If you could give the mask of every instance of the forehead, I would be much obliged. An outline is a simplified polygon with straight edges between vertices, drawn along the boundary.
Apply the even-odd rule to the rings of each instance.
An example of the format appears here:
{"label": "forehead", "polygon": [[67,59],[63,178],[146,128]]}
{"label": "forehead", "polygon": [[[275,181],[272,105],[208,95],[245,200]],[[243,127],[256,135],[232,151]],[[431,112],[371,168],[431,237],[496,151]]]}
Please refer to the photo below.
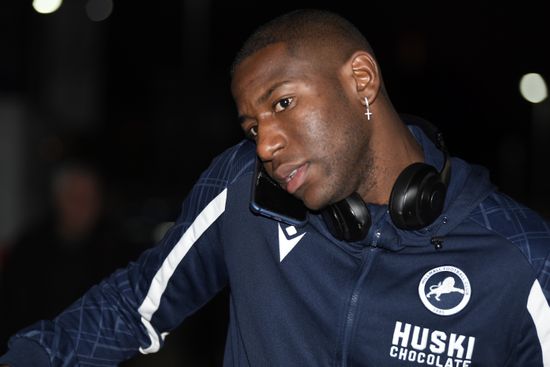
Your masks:
{"label": "forehead", "polygon": [[307,79],[312,76],[313,65],[305,59],[292,54],[284,43],[276,43],[265,47],[244,59],[236,68],[233,76],[232,85],[232,92],[234,97],[237,102],[246,96],[250,96],[256,93],[261,93],[261,90],[269,88],[273,84],[283,81],[298,81]]}

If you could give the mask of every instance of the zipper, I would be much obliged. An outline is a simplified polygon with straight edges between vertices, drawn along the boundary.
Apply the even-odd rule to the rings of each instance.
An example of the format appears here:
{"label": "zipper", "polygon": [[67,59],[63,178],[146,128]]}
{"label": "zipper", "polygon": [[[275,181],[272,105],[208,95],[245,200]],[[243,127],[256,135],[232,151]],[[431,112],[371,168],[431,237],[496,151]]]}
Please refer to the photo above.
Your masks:
{"label": "zipper", "polygon": [[339,365],[341,367],[347,367],[347,360],[350,341],[358,305],[362,286],[367,275],[368,274],[373,263],[374,256],[378,250],[377,245],[381,235],[381,230],[376,230],[372,236],[369,247],[366,251],[359,276],[356,282],[350,299],[346,316],[341,352],[341,361]]}

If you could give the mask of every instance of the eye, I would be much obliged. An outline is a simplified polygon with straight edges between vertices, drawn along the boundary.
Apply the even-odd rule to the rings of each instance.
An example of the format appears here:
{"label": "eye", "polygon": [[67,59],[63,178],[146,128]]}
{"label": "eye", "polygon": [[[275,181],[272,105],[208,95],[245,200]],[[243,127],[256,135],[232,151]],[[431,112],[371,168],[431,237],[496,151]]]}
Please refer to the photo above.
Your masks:
{"label": "eye", "polygon": [[286,110],[291,104],[293,100],[293,97],[286,97],[288,98],[284,98],[276,102],[274,106],[274,111],[276,112],[280,112]]}
{"label": "eye", "polygon": [[255,126],[250,127],[246,132],[247,137],[252,140],[255,140],[258,134],[258,132],[257,125],[253,125]]}

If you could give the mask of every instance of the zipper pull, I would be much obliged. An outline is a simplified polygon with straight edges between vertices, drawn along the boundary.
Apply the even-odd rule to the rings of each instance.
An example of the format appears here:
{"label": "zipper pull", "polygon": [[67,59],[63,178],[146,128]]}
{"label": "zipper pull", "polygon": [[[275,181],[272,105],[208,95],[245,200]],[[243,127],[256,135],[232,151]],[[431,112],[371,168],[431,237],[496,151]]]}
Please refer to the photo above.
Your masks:
{"label": "zipper pull", "polygon": [[378,242],[381,236],[381,232],[378,228],[374,234],[373,238],[371,242],[371,246],[373,247],[377,247]]}

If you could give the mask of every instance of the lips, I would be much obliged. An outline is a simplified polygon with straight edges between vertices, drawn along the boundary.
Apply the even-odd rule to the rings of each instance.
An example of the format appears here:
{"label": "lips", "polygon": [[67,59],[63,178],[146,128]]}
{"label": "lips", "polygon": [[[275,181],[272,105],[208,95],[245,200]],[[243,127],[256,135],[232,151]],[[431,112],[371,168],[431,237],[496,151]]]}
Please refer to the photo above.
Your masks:
{"label": "lips", "polygon": [[300,165],[287,165],[279,167],[275,173],[276,180],[280,182],[282,187],[291,194],[297,191],[300,186],[304,183],[308,165],[304,163]]}
{"label": "lips", "polygon": [[285,181],[286,183],[290,182],[295,175],[297,173],[298,169],[296,169],[292,171],[287,177]]}

